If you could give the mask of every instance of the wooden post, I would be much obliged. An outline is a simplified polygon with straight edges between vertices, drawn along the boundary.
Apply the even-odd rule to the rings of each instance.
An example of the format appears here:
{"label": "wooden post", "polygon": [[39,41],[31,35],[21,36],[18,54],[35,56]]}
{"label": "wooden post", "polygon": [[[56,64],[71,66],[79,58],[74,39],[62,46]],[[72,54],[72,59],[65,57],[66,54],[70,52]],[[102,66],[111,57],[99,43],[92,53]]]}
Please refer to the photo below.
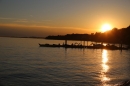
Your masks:
{"label": "wooden post", "polygon": [[88,40],[87,42],[87,47],[88,45]]}
{"label": "wooden post", "polygon": [[122,48],[122,41],[121,43],[121,50]]}
{"label": "wooden post", "polygon": [[83,45],[84,47],[85,45],[85,40]]}
{"label": "wooden post", "polygon": [[82,46],[82,39],[80,43],[81,43]]}
{"label": "wooden post", "polygon": [[65,40],[65,45],[67,45],[67,40]]}

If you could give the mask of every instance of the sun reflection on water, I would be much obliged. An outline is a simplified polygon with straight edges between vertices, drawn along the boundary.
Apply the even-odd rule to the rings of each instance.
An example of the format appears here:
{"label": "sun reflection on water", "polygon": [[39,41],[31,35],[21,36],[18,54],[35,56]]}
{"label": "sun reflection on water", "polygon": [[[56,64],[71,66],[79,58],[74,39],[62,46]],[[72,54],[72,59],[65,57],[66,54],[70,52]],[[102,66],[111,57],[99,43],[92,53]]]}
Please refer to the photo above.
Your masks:
{"label": "sun reflection on water", "polygon": [[108,72],[109,68],[109,66],[107,64],[109,60],[108,59],[108,55],[107,50],[103,50],[102,53],[102,62],[101,67],[102,65],[101,76],[101,81],[103,85],[104,86],[108,86],[107,82],[111,80],[109,79],[111,78],[107,77],[106,73]]}

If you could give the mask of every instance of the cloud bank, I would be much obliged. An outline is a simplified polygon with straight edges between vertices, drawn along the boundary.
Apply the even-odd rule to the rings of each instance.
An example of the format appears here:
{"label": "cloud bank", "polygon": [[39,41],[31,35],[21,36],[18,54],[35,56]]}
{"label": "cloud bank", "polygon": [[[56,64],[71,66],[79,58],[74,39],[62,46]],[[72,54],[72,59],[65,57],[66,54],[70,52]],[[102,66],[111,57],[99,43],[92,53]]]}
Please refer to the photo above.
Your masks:
{"label": "cloud bank", "polygon": [[[59,27],[45,26],[29,25],[12,24],[0,24],[0,36],[6,36],[21,37],[28,37],[32,36],[39,37],[45,37],[49,35],[62,35],[76,33],[83,33],[81,34],[85,33],[88,33],[86,29],[81,28],[69,27]],[[25,21],[27,20],[22,20]]]}

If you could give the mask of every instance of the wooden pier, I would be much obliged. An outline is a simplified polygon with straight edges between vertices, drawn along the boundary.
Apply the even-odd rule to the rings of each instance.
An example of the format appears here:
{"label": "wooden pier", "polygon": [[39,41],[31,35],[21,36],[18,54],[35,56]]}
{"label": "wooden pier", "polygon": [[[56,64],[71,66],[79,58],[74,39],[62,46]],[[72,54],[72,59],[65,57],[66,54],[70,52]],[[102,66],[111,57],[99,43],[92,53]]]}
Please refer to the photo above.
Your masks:
{"label": "wooden pier", "polygon": [[67,44],[67,40],[65,40],[65,43],[61,45],[62,44],[39,44],[40,47],[57,47],[70,48],[79,48],[83,49],[81,48],[94,49],[104,49],[117,50],[126,50],[130,49],[127,47],[119,46],[120,47],[113,45],[115,44],[113,44],[109,45],[111,44],[103,45],[103,43],[93,43],[90,45],[89,46],[87,41],[87,45],[85,45],[85,41],[84,40],[83,45],[81,44],[76,45],[74,44],[70,44],[72,45]]}

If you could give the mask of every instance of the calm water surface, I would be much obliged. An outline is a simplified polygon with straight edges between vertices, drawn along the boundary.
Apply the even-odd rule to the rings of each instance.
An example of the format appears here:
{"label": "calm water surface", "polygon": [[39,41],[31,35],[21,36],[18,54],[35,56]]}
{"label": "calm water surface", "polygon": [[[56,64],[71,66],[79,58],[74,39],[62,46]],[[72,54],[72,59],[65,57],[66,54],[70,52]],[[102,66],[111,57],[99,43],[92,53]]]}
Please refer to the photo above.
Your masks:
{"label": "calm water surface", "polygon": [[[0,86],[115,86],[127,80],[130,80],[130,50],[126,50],[120,51],[121,50],[90,49],[77,49],[53,48],[39,47],[38,43],[62,43],[65,41],[51,40],[38,39],[12,38],[7,38],[1,37],[0,40]],[[72,41],[69,42],[72,43]]]}

